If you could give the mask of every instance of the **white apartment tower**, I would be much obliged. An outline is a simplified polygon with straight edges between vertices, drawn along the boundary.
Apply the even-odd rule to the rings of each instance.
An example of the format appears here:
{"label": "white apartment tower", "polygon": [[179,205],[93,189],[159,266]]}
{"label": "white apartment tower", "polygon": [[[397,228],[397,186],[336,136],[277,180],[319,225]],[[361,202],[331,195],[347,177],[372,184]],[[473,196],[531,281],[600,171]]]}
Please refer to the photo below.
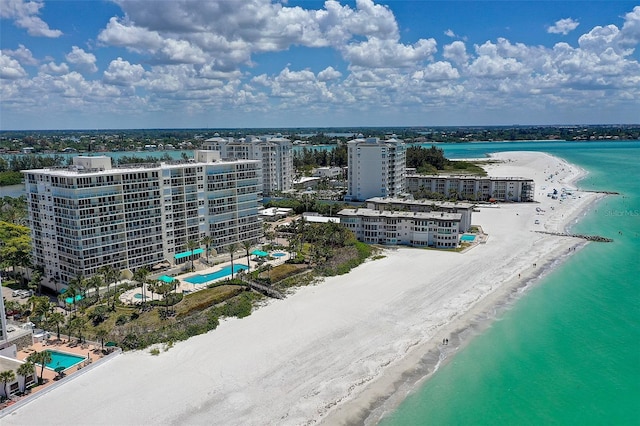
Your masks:
{"label": "white apartment tower", "polygon": [[274,137],[261,137],[249,136],[240,139],[224,138],[217,136],[206,140],[204,145],[206,149],[219,151],[222,159],[241,159],[260,160],[262,167],[262,194],[270,195],[277,191],[292,190],[294,173],[293,162],[293,145],[291,141],[278,135]]}
{"label": "white apartment tower", "polygon": [[201,241],[206,235],[214,238],[213,248],[221,248],[233,242],[255,241],[261,236],[262,230],[258,215],[260,184],[260,162],[251,160],[221,161],[218,153],[211,151],[196,151],[194,160],[131,165],[112,167],[110,156],[74,157],[72,166],[24,171],[34,264],[44,266],[45,276],[43,284],[57,290],[78,275],[91,276],[102,266],[110,265],[119,270],[132,270],[162,262],[174,263],[184,261],[176,254],[187,251],[187,241]]}
{"label": "white apartment tower", "polygon": [[348,191],[344,200],[361,201],[374,197],[398,196],[405,191],[406,150],[404,143],[394,137],[383,141],[378,138],[359,138],[348,141]]}

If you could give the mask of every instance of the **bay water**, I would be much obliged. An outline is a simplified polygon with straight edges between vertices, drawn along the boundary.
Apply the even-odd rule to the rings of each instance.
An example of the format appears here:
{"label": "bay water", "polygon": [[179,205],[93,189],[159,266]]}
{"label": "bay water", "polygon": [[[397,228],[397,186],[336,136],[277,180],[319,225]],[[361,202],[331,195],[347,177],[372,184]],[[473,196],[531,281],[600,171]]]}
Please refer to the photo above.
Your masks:
{"label": "bay water", "polygon": [[449,158],[480,157],[489,152],[506,151],[543,151],[562,158],[587,170],[589,174],[577,184],[580,189],[615,191],[621,194],[608,196],[599,202],[571,228],[573,232],[606,236],[614,239],[614,243],[590,243],[567,259],[526,290],[516,303],[501,311],[497,318],[481,333],[468,339],[463,348],[449,359],[427,380],[412,391],[395,411],[386,414],[379,423],[384,426],[429,425],[640,425],[640,164],[640,141],[607,142],[528,142],[461,144],[442,146]]}

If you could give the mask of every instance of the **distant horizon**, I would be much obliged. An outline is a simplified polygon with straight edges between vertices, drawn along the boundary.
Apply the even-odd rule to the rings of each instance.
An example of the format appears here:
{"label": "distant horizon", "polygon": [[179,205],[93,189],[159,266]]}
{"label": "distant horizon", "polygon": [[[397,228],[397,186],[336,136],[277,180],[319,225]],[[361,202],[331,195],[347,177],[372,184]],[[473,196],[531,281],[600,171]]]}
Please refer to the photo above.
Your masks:
{"label": "distant horizon", "polygon": [[629,128],[640,127],[640,122],[638,123],[583,124],[533,124],[529,125],[523,124],[499,125],[416,125],[404,126],[392,125],[386,126],[382,125],[376,126],[310,126],[302,127],[298,126],[286,127],[211,127],[207,128],[189,127],[179,128],[181,127],[151,128],[144,127],[136,128],[105,128],[33,129],[0,129],[0,133],[37,132],[89,132],[112,131],[206,131],[269,130],[346,130],[373,129],[462,129],[535,128],[597,128],[620,127]]}
{"label": "distant horizon", "polygon": [[551,126],[561,123],[637,123],[640,112],[640,0],[583,1],[365,0],[246,0],[240,3],[223,0],[154,1],[142,0],[3,0],[0,4],[0,128],[6,131],[108,129],[189,129],[377,127],[379,122],[395,127],[458,127]]}

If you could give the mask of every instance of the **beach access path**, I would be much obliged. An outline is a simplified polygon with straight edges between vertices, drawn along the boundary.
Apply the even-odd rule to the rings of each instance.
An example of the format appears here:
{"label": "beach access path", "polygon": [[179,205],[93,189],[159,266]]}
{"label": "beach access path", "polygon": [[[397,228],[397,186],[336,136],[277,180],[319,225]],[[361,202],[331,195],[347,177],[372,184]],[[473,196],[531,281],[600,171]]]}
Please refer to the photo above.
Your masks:
{"label": "beach access path", "polygon": [[[503,162],[488,166],[491,176],[518,176],[535,178],[538,203],[502,204],[497,208],[482,208],[473,215],[473,224],[481,225],[489,240],[463,253],[405,248],[384,250],[384,259],[366,262],[346,275],[328,278],[320,285],[301,288],[284,300],[272,300],[245,319],[224,320],[215,331],[177,343],[174,347],[153,357],[148,350],[126,353],[30,403],[1,420],[3,425],[47,424],[51,425],[84,424],[127,425],[148,424],[291,425],[361,421],[375,413],[381,400],[392,400],[403,374],[410,372],[425,355],[440,348],[443,338],[473,322],[475,316],[487,310],[577,246],[584,244],[583,240],[537,233],[536,230],[563,231],[566,225],[580,216],[600,194],[577,192],[562,201],[545,196],[550,188],[574,188],[572,182],[584,173],[579,168],[544,153],[512,152],[494,156]],[[61,409],[59,404],[72,401],[73,409]]]}

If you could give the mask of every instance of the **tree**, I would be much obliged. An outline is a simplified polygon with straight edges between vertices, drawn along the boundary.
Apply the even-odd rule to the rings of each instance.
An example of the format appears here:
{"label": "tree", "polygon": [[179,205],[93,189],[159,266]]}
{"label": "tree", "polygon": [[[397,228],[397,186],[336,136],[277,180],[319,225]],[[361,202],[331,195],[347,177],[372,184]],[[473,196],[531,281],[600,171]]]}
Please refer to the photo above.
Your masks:
{"label": "tree", "polygon": [[33,375],[35,371],[35,365],[31,362],[28,361],[22,364],[21,364],[17,371],[17,374],[25,378],[23,387],[22,391],[24,392],[26,389],[26,378]]}
{"label": "tree", "polygon": [[245,250],[247,259],[247,268],[248,266],[247,272],[251,271],[250,270],[250,250],[252,245],[251,241],[243,241],[242,244]]}
{"label": "tree", "polygon": [[92,321],[94,326],[96,326],[104,321],[109,318],[109,309],[107,305],[102,304],[95,307],[89,316]]}
{"label": "tree", "polygon": [[71,330],[73,330],[77,331],[78,335],[78,342],[82,342],[83,338],[82,340],[83,333],[86,329],[86,321],[84,318],[80,317],[75,317],[70,320],[70,324],[69,325]]}
{"label": "tree", "polygon": [[42,384],[43,380],[43,374],[44,368],[46,364],[51,363],[52,359],[51,352],[46,350],[32,353],[27,357],[27,361],[36,364],[40,364],[40,368],[39,383]]}
{"label": "tree", "polygon": [[102,275],[95,275],[90,278],[89,279],[87,283],[87,287],[95,289],[98,302],[100,299],[99,290],[102,285],[104,284]]}
{"label": "tree", "polygon": [[60,340],[60,326],[65,323],[65,318],[63,314],[60,312],[53,312],[53,313],[49,315],[48,320],[49,324],[54,326],[56,327],[57,335],[57,339]]}
{"label": "tree", "polygon": [[[107,287],[107,294],[109,293],[111,284],[116,282],[118,277],[118,273],[116,269],[111,265],[105,265],[98,269],[98,271],[102,276],[105,283]],[[116,306],[115,305],[115,298],[114,296],[112,307]]]}
{"label": "tree", "polygon": [[190,257],[191,259],[191,269],[193,272],[194,268],[194,264],[193,253],[195,249],[199,247],[198,242],[194,240],[189,240],[187,243],[187,248],[191,253]]}
{"label": "tree", "polygon": [[43,277],[42,268],[38,266],[31,275],[28,285],[28,288],[38,295],[41,295],[41,285]]}
{"label": "tree", "polygon": [[95,329],[95,334],[97,339],[100,340],[101,344],[101,350],[104,350],[104,339],[109,335],[109,331],[102,327]]}
{"label": "tree", "polygon": [[8,399],[9,393],[7,388],[7,384],[14,381],[16,377],[14,371],[12,370],[6,370],[1,372],[0,373],[0,381],[2,381],[4,386],[5,395]]}
{"label": "tree", "polygon": [[211,245],[212,245],[214,241],[213,237],[209,236],[206,236],[202,238],[201,242],[205,247],[207,263],[209,260],[209,256]]}
{"label": "tree", "polygon": [[230,253],[231,261],[231,279],[233,279],[234,269],[234,254],[238,247],[237,243],[232,243],[227,246],[228,253],[229,252]]}
{"label": "tree", "polygon": [[31,305],[32,311],[30,317],[31,320],[36,322],[39,326],[42,322],[46,322],[47,316],[50,312],[52,307],[48,297],[44,296],[33,296],[29,298],[29,302]]}
{"label": "tree", "polygon": [[143,267],[136,270],[133,277],[135,281],[136,281],[141,285],[142,289],[142,298],[143,304],[145,301],[145,287],[148,280],[149,270],[145,267]]}
{"label": "tree", "polygon": [[71,297],[74,310],[74,317],[76,313],[76,306],[77,298],[80,294],[80,290],[78,286],[81,285],[82,277],[77,277],[70,282],[63,296],[65,303]]}

